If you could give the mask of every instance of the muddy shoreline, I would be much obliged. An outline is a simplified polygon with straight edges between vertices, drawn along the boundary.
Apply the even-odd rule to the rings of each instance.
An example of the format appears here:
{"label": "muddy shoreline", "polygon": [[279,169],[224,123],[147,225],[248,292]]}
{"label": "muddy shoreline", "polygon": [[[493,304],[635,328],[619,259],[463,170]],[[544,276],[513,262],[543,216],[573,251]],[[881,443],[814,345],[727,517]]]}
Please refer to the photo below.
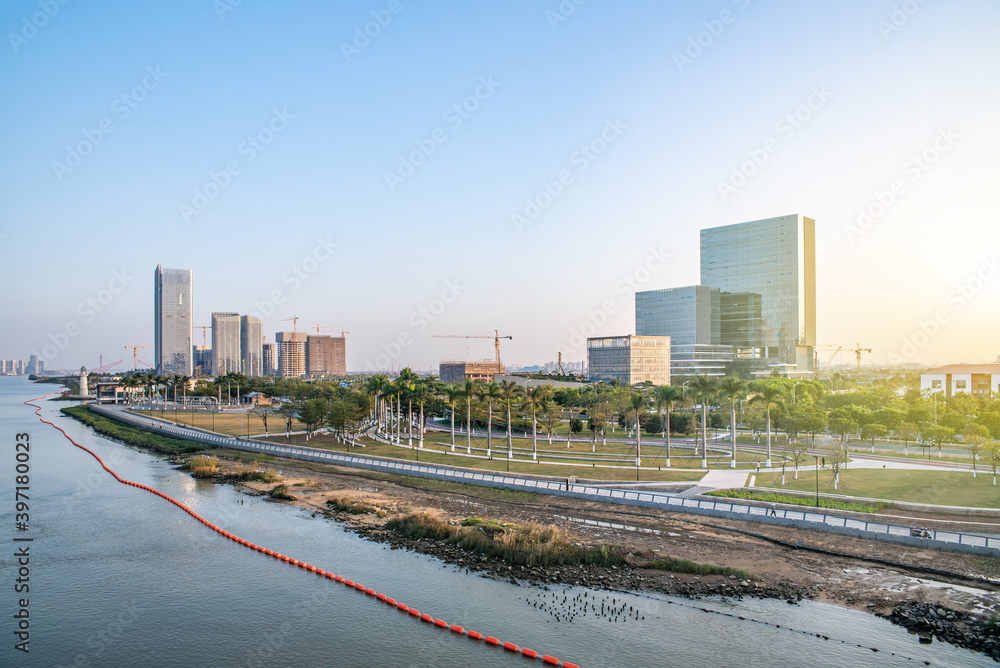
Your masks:
{"label": "muddy shoreline", "polygon": [[[936,640],[980,652],[1000,662],[1000,585],[987,581],[1000,579],[1000,560],[729,520],[699,521],[705,518],[648,509],[642,512],[580,500],[529,495],[510,500],[495,490],[465,486],[436,489],[426,481],[327,466],[278,461],[267,464],[281,473],[278,482],[235,482],[225,477],[226,460],[216,482],[232,484],[245,493],[264,498],[275,485],[285,484],[297,498],[293,501],[274,501],[298,506],[326,517],[366,539],[426,555],[485,577],[543,590],[563,585],[601,590],[670,595],[693,599],[739,600],[745,597],[780,599],[793,606],[806,598],[864,610],[905,628],[925,642]],[[628,564],[615,568],[580,565],[545,567],[513,566],[440,540],[408,538],[386,528],[387,520],[414,512],[429,513],[454,525],[471,516],[513,523],[532,522],[555,525],[582,545],[616,544],[626,551]],[[646,561],[670,557],[741,569],[755,575],[750,579],[719,575],[694,575],[643,568]],[[378,509],[378,513],[356,514],[331,509],[325,501],[332,498],[355,500]],[[787,543],[797,543],[835,551],[843,556],[830,556],[788,547],[751,536],[747,532]],[[930,577],[905,565],[954,572],[955,578]],[[900,567],[885,566],[878,560],[893,562]]]}

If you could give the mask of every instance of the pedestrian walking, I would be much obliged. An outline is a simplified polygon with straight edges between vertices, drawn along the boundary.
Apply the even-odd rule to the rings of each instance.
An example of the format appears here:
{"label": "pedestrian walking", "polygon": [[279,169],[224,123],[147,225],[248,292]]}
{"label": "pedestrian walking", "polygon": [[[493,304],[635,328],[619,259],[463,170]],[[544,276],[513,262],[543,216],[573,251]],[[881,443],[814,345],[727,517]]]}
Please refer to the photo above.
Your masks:
{"label": "pedestrian walking", "polygon": [[769,516],[776,516],[776,507],[775,503],[771,503],[770,508]]}

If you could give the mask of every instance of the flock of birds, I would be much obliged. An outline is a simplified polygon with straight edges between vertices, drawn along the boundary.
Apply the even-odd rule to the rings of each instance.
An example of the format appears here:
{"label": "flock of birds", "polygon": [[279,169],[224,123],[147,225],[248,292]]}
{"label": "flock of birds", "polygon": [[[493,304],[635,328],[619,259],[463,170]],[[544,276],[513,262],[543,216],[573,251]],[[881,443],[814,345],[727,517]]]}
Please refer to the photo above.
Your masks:
{"label": "flock of birds", "polygon": [[[585,592],[571,597],[563,590],[562,594],[555,592],[524,598],[527,604],[541,611],[547,612],[557,621],[571,622],[578,617],[590,616],[606,619],[611,623],[620,623],[643,620],[645,615],[624,600],[619,601],[617,598],[605,596],[598,597],[595,592]],[[595,596],[589,596],[590,593],[595,593]]]}

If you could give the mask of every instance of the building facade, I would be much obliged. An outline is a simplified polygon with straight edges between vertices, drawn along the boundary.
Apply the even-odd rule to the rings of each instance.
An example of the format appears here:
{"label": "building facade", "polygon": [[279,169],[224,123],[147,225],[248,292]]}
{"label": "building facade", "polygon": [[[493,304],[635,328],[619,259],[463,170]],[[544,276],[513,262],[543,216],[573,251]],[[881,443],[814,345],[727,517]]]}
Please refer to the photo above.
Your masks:
{"label": "building facade", "polygon": [[642,336],[669,336],[671,344],[670,359],[672,377],[697,375],[724,376],[728,374],[735,354],[732,345],[721,345],[722,333],[721,291],[707,286],[694,285],[681,287],[637,292],[635,296],[636,334]]}
{"label": "building facade", "polygon": [[276,351],[276,344],[272,343],[265,343],[262,347],[262,371],[263,375],[271,376],[275,374],[277,354]]}
{"label": "building facade", "polygon": [[656,385],[669,385],[671,377],[670,337],[656,336],[625,335],[623,336],[587,338],[588,358],[588,379],[592,381],[610,382],[616,380],[623,385],[630,386],[650,382]]}
{"label": "building facade", "polygon": [[495,360],[477,361],[447,361],[439,364],[439,380],[444,383],[464,383],[467,379],[475,381],[492,382],[496,375],[505,373],[506,369],[502,364],[499,368]]}
{"label": "building facade", "polygon": [[212,351],[211,347],[202,345],[202,346],[195,345],[193,348],[194,377],[205,377],[211,375],[212,371]]}
{"label": "building facade", "polygon": [[277,358],[277,375],[285,377],[303,377],[306,371],[305,360],[306,355],[305,350],[306,334],[302,332],[276,332]]}
{"label": "building facade", "polygon": [[957,393],[986,394],[992,392],[1000,392],[1000,363],[994,364],[954,364],[928,370],[920,375],[921,390],[936,393],[943,393],[947,398]]}
{"label": "building facade", "polygon": [[242,372],[248,376],[263,376],[263,364],[262,360],[263,342],[262,320],[251,316],[243,315],[240,319],[240,343]]}
{"label": "building facade", "polygon": [[239,314],[230,312],[212,312],[212,375],[217,376],[224,375],[228,373],[242,373],[242,360],[240,344],[241,323]]}
{"label": "building facade", "polygon": [[193,370],[192,357],[192,271],[184,269],[169,269],[158,265],[154,274],[154,364],[156,372],[165,375],[181,375],[190,376]]}
{"label": "building facade", "polygon": [[309,335],[306,340],[306,370],[308,376],[346,376],[346,345],[345,338],[326,335]]}
{"label": "building facade", "polygon": [[797,214],[788,215],[701,230],[701,285],[720,290],[720,344],[733,346],[737,359],[757,361],[760,373],[775,367],[789,374],[804,374],[812,370],[816,331],[815,220]]}

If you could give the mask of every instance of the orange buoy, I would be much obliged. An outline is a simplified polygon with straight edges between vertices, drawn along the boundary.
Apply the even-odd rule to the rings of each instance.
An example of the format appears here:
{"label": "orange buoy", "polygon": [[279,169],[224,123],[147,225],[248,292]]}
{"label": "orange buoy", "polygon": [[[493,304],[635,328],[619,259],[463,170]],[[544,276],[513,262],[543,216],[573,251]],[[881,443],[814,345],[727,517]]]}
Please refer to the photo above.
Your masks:
{"label": "orange buoy", "polygon": [[434,619],[433,623],[435,624],[433,625],[440,627],[445,628],[449,625],[444,620],[438,619]]}
{"label": "orange buoy", "polygon": [[307,570],[315,573],[317,569],[312,565],[308,565],[304,568]]}
{"label": "orange buoy", "polygon": [[420,615],[421,622],[422,621],[429,623],[433,623],[433,619],[429,614],[425,613],[424,613]]}
{"label": "orange buoy", "polygon": [[335,580],[337,576],[332,572],[328,571],[325,573],[325,577],[331,579]]}
{"label": "orange buoy", "polygon": [[365,591],[365,586],[359,583],[354,583],[354,588],[359,591]]}
{"label": "orange buoy", "polygon": [[344,583],[345,579],[341,576],[335,574],[334,578],[337,583]]}
{"label": "orange buoy", "polygon": [[397,601],[396,606],[400,611],[407,612],[409,609],[407,605]]}
{"label": "orange buoy", "polygon": [[322,569],[314,569],[315,573],[320,576],[324,576],[325,575],[325,571]]}
{"label": "orange buoy", "polygon": [[469,630],[471,631],[468,632],[468,637],[471,639],[476,640],[480,640],[484,637],[481,633],[474,631]]}
{"label": "orange buoy", "polygon": [[386,600],[386,596],[382,593],[376,593],[376,599],[381,601],[385,601]]}
{"label": "orange buoy", "polygon": [[409,608],[408,612],[410,613],[408,614],[415,616],[420,617],[421,613],[416,609],[412,608]]}
{"label": "orange buoy", "polygon": [[526,648],[522,648],[521,651],[522,655],[531,658],[537,658],[538,654],[536,651]]}
{"label": "orange buoy", "polygon": [[509,642],[505,642],[502,647],[506,650],[514,652],[518,652],[519,648],[516,644]]}
{"label": "orange buoy", "polygon": [[394,599],[387,597],[385,599],[385,603],[393,606],[397,605],[397,603]]}
{"label": "orange buoy", "polygon": [[[488,636],[487,635],[484,639],[486,643],[493,645],[500,645],[500,641],[498,639]],[[470,636],[471,638],[471,633]]]}
{"label": "orange buoy", "polygon": [[450,626],[450,630],[455,633],[464,634],[464,628],[455,624],[454,624]]}
{"label": "orange buoy", "polygon": [[562,664],[564,668],[579,668],[579,666],[575,664],[569,662],[565,662]]}
{"label": "orange buoy", "polygon": [[544,655],[542,658],[543,662],[544,663],[552,665],[557,665],[560,663],[558,659],[552,656],[548,655]]}
{"label": "orange buoy", "polygon": [[373,596],[376,594],[375,590],[371,588],[365,588],[364,590],[366,594],[366,595]]}

